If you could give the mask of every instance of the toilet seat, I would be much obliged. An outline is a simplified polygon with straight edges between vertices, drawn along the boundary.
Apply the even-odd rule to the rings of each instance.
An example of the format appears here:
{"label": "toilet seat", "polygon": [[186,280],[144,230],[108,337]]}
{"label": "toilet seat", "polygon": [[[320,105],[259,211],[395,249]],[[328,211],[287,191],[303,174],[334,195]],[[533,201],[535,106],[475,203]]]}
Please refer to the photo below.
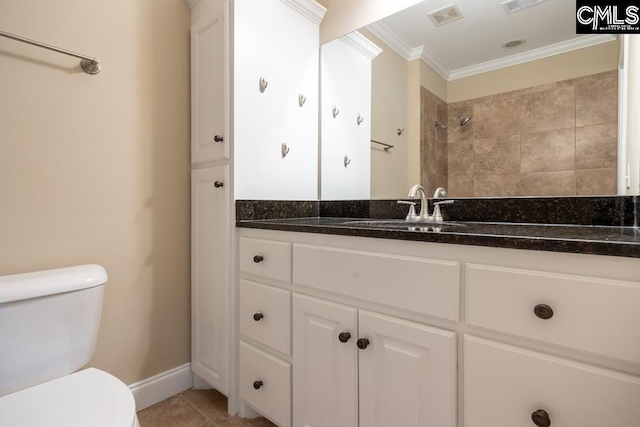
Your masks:
{"label": "toilet seat", "polygon": [[0,426],[21,427],[139,427],[135,409],[135,401],[129,388],[118,379],[107,373],[94,368],[90,368],[26,389],[0,397]]}

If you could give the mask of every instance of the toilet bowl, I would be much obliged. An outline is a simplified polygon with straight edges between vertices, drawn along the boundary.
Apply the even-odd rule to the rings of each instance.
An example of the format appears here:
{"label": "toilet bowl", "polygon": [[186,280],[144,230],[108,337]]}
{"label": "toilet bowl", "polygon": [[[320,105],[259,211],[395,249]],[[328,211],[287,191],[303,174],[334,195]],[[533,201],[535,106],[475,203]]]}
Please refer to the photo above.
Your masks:
{"label": "toilet bowl", "polygon": [[130,390],[124,383],[107,373],[93,368],[89,368],[78,372],[4,396],[0,398],[0,426],[15,427],[140,427],[135,411],[135,403]]}
{"label": "toilet bowl", "polygon": [[78,371],[89,362],[95,348],[107,275],[103,267],[96,265],[80,266],[0,277],[0,427],[139,427],[133,395],[128,387],[117,378],[101,370],[90,368]]}

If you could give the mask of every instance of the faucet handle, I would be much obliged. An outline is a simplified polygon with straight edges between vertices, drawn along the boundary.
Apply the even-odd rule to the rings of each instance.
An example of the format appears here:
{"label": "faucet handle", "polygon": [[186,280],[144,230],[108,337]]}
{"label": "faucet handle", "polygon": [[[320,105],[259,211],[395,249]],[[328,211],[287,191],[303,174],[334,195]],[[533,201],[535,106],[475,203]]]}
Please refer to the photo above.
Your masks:
{"label": "faucet handle", "polygon": [[441,204],[451,204],[455,202],[455,200],[449,199],[450,200],[445,200],[433,203],[434,207],[433,219],[435,223],[443,223],[444,219],[441,212],[440,207]]}
{"label": "faucet handle", "polygon": [[418,221],[419,217],[416,213],[415,208],[416,202],[412,202],[408,201],[399,200],[398,199],[397,204],[403,204],[410,205],[409,213],[408,214],[405,219],[407,220],[405,221],[414,221],[412,222]]}

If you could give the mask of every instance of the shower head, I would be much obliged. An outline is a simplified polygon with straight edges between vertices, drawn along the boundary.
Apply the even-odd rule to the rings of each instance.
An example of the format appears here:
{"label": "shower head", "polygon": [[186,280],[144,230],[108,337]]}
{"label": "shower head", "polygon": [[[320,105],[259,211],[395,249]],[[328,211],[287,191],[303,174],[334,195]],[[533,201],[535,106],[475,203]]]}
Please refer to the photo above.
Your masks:
{"label": "shower head", "polygon": [[460,126],[462,127],[466,125],[471,119],[471,117],[463,115],[459,115],[453,119],[445,126],[437,122],[435,122],[435,126],[439,126],[443,129],[447,129],[456,119],[460,119]]}

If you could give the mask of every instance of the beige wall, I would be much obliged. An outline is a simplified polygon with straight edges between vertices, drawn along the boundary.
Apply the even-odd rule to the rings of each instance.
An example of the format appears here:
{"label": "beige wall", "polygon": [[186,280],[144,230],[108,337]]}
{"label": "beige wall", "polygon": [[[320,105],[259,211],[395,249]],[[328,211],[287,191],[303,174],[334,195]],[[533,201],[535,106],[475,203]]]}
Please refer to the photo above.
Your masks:
{"label": "beige wall", "polygon": [[104,70],[96,77],[81,73],[77,59],[0,38],[0,133],[0,275],[88,263],[102,264],[109,274],[99,339],[92,365],[107,370],[129,384],[190,361],[189,270],[189,9],[183,0],[131,0],[54,2],[44,0],[0,1],[0,29],[101,58]]}
{"label": "beige wall", "polygon": [[317,0],[328,9],[320,27],[320,42],[324,43],[351,32],[423,1],[423,0],[339,0]]}
{"label": "beige wall", "polygon": [[619,48],[617,40],[551,57],[525,63],[448,82],[447,98],[443,98],[449,103],[527,88],[594,74],[617,69]]}
{"label": "beige wall", "polygon": [[371,139],[394,145],[392,150],[384,151],[382,146],[371,144],[371,198],[377,199],[394,198],[408,190],[408,171],[409,154],[408,139],[406,131],[401,135],[397,135],[397,129],[406,129],[408,120],[408,62],[366,29],[358,31],[383,50],[377,57],[372,60],[371,129]]}
{"label": "beige wall", "polygon": [[428,90],[442,100],[446,101],[448,97],[448,85],[449,83],[432,68],[424,62],[420,60],[416,60],[420,66],[420,85]]}

